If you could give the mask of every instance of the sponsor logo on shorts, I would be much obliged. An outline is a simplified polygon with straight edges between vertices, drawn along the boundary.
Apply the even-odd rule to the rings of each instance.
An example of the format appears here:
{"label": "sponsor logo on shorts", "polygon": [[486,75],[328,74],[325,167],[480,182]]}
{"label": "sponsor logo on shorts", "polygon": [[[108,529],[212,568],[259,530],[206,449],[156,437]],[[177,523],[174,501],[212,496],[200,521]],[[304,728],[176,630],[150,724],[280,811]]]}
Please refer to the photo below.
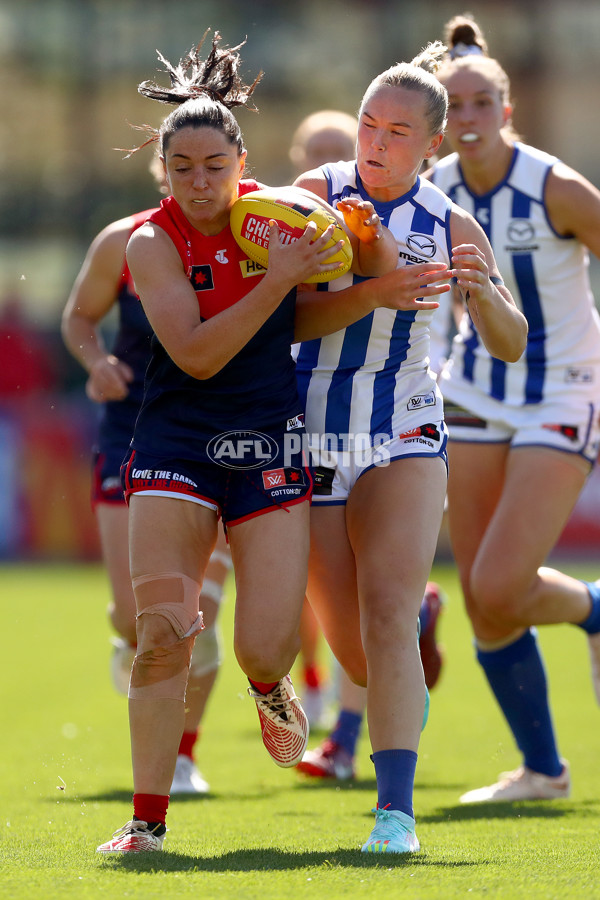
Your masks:
{"label": "sponsor logo on shorts", "polygon": [[289,485],[304,486],[305,482],[303,470],[295,468],[285,468],[280,468],[267,470],[262,473],[263,486],[267,490]]}
{"label": "sponsor logo on shorts", "polygon": [[416,395],[410,398],[407,404],[407,410],[414,410],[436,405],[436,396],[433,390],[426,394],[420,395]]}
{"label": "sponsor logo on shorts", "polygon": [[568,384],[579,383],[586,384],[590,384],[594,382],[594,374],[592,368],[588,367],[568,367],[565,371],[565,382]]}
{"label": "sponsor logo on shorts", "polygon": [[579,427],[571,425],[545,424],[541,426],[547,430],[553,431],[559,433],[572,442],[578,442],[579,436]]}
{"label": "sponsor logo on shorts", "polygon": [[240,261],[240,266],[242,277],[250,277],[264,274],[266,272],[266,268],[255,262],[249,259],[244,259]]}
{"label": "sponsor logo on shorts", "polygon": [[305,418],[304,414],[300,414],[287,420],[286,431],[303,428],[305,423]]}
{"label": "sponsor logo on shorts", "polygon": [[211,265],[206,264],[201,265],[195,265],[191,267],[190,281],[193,287],[196,292],[214,289],[214,282]]}
{"label": "sponsor logo on shorts", "polygon": [[302,494],[302,488],[283,487],[279,489],[270,491],[270,498],[282,497],[284,498],[297,497]]}
{"label": "sponsor logo on shorts", "polygon": [[263,467],[274,460],[277,456],[279,451],[276,441],[269,436],[255,431],[230,431],[214,437],[207,446],[207,454],[212,461],[221,466],[233,469],[250,469]]}
{"label": "sponsor logo on shorts", "polygon": [[322,466],[317,466],[314,471],[314,481],[313,492],[315,495],[328,496],[332,495],[333,481],[335,474],[335,469]]}
{"label": "sponsor logo on shorts", "polygon": [[406,443],[419,443],[424,444],[432,448],[435,446],[435,442],[439,443],[441,439],[439,429],[435,424],[431,423],[419,426],[408,431],[398,435],[398,439]]}
{"label": "sponsor logo on shorts", "polygon": [[146,486],[158,489],[184,491],[189,491],[197,489],[197,484],[190,478],[180,473],[167,470],[133,468],[130,475],[132,482],[146,482]]}

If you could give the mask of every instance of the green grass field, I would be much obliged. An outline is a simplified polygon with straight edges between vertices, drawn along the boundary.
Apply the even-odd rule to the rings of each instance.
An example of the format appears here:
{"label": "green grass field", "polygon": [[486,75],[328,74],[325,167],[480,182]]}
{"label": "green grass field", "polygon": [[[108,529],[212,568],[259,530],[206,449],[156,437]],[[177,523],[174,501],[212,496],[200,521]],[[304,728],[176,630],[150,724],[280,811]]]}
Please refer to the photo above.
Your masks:
{"label": "green grass field", "polygon": [[[371,858],[357,850],[372,828],[376,792],[366,733],[360,743],[359,779],[351,785],[316,784],[272,764],[260,740],[257,715],[231,650],[233,591],[231,582],[222,617],[227,654],[207,715],[198,761],[212,788],[208,798],[171,801],[167,853],[104,858],[94,848],[131,817],[131,783],[126,701],[112,690],[108,667],[110,630],[104,613],[109,589],[101,566],[16,566],[0,567],[0,599],[4,629],[0,707],[3,744],[0,759],[0,898],[259,898],[265,900],[356,897],[449,898],[459,897],[544,898],[600,898],[600,765],[600,712],[593,697],[585,637],[578,629],[563,626],[541,630],[561,753],[571,761],[573,792],[571,800],[462,808],[457,799],[464,790],[494,781],[499,772],[519,765],[519,757],[474,659],[453,566],[437,566],[433,574],[451,598],[439,625],[447,659],[440,685],[432,692],[430,720],[421,742],[414,803],[422,852],[410,858]],[[568,568],[575,575],[591,579],[599,574],[591,565]]]}

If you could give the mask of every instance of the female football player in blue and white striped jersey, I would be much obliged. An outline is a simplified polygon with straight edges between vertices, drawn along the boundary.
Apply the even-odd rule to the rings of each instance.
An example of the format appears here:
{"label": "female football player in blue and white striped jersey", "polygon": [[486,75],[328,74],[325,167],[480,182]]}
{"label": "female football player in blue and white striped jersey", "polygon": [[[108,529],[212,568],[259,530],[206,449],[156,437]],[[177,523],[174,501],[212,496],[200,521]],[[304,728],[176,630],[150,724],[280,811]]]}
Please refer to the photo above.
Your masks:
{"label": "female football player in blue and white striped jersey", "polygon": [[523,756],[523,765],[495,784],[465,793],[462,802],[505,801],[567,797],[570,789],[568,766],[558,753],[548,701],[546,679],[533,625],[568,622],[579,625],[589,637],[595,691],[600,702],[600,586],[584,583],[543,565],[560,535],[597,456],[600,438],[600,323],[588,279],[588,248],[600,257],[600,191],[553,156],[520,142],[512,129],[509,78],[496,60],[490,58],[479,27],[470,17],[458,16],[446,25],[446,42],[452,50],[437,75],[449,92],[448,141],[454,153],[438,161],[427,176],[480,222],[491,242],[502,277],[529,324],[527,349],[519,361],[509,366],[491,357],[474,330],[471,309],[466,311],[441,380],[450,434],[449,524],[453,548],[476,641],[477,656]]}
{"label": "female football player in blue and white striped jersey", "polygon": [[[526,322],[501,283],[488,239],[475,220],[419,175],[423,160],[434,156],[443,138],[448,96],[433,73],[446,50],[441,44],[430,45],[412,63],[396,65],[376,78],[367,89],[360,108],[356,161],[329,164],[300,176],[295,182],[341,208],[348,197],[370,202],[398,243],[396,307],[367,310],[360,320],[324,338],[303,343],[296,362],[300,391],[306,405],[306,425],[315,464],[315,485],[311,515],[311,550],[308,596],[335,655],[355,682],[367,684],[369,730],[379,791],[375,826],[363,852],[413,852],[419,849],[412,805],[413,784],[425,699],[425,687],[417,640],[417,617],[434,556],[446,493],[446,435],[441,396],[429,364],[429,326],[437,305],[419,300],[425,279],[420,275],[436,262],[443,272],[450,263],[461,290],[468,292],[481,337],[490,352],[504,360],[517,360],[525,346]],[[348,275],[330,283],[326,308],[333,311],[354,276]],[[377,279],[378,291],[388,289],[390,274]]]}

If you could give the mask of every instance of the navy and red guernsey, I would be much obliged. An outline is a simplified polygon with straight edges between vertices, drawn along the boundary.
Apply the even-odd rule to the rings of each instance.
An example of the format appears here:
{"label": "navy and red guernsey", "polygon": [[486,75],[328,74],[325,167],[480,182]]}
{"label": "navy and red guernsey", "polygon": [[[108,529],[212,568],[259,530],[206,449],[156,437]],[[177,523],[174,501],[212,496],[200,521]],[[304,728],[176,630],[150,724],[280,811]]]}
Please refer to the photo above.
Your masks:
{"label": "navy and red guernsey", "polygon": [[[295,365],[290,352],[293,343],[296,289],[289,293],[250,341],[217,373],[208,379],[198,380],[181,370],[173,361],[154,335],[152,342],[152,357],[147,372],[144,399],[136,424],[132,448],[159,457],[207,460],[206,447],[211,438],[230,430],[262,431],[272,435],[285,433],[287,421],[302,413],[296,387]],[[174,198],[168,197],[149,219],[167,233],[177,248],[185,270],[196,292],[202,320],[207,320],[240,300],[258,284],[266,271],[250,260],[237,244],[229,226],[215,236],[204,236],[188,222]],[[239,194],[259,189],[260,185],[253,181],[240,181]]]}
{"label": "navy and red guernsey", "polygon": [[[118,326],[111,352],[118,358],[130,366],[134,374],[127,397],[118,401],[109,401],[103,404],[98,433],[97,450],[104,455],[109,455],[114,452],[122,458],[130,444],[135,422],[143,397],[145,373],[151,357],[151,339],[153,332],[134,287],[132,278],[125,259],[124,267],[117,293],[118,315]],[[131,233],[141,226],[158,209],[152,208],[135,214],[131,217],[132,223]]]}

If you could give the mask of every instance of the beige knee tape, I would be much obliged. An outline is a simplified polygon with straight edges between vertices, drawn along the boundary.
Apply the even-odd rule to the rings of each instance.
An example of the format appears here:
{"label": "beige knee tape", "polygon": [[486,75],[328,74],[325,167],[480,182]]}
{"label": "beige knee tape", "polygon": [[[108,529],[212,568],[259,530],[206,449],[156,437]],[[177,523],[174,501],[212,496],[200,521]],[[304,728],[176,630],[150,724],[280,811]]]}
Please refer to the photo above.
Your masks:
{"label": "beige knee tape", "polygon": [[177,640],[168,646],[154,648],[136,656],[133,662],[128,697],[134,700],[172,699],[184,702],[185,698],[191,654],[195,637],[189,636]]}
{"label": "beige knee tape", "polygon": [[[203,628],[202,615],[198,610],[199,584],[184,574],[172,572],[155,575],[137,576],[132,581],[138,607],[138,616],[155,614],[163,616],[174,629],[174,641],[166,645],[153,648],[137,655],[133,665],[129,693],[130,699],[172,699],[184,701],[191,655],[195,636]],[[169,600],[165,603],[164,596],[168,589]]]}
{"label": "beige knee tape", "polygon": [[220,666],[222,659],[222,642],[220,629],[216,622],[213,625],[205,628],[201,633],[197,635],[191,657],[190,674],[196,677],[200,677],[216,670]]}
{"label": "beige knee tape", "polygon": [[[191,636],[203,629],[202,616],[198,609],[200,585],[191,578],[181,573],[169,572],[156,575],[144,575],[133,578],[132,583],[138,608],[137,617],[147,614],[159,614],[168,620],[179,638]],[[166,603],[163,598],[168,589],[169,599]]]}

